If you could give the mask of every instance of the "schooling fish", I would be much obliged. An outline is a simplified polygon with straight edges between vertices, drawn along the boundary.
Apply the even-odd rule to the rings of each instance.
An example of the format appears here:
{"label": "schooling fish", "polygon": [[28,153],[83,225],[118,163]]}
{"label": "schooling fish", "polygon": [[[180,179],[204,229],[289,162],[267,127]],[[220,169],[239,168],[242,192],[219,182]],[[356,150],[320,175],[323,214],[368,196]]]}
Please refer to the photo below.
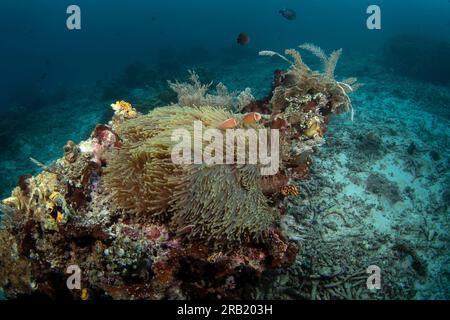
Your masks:
{"label": "schooling fish", "polygon": [[244,33],[240,33],[237,38],[237,43],[241,45],[245,45],[249,43],[250,42],[250,38],[249,37],[246,33],[242,32]]}
{"label": "schooling fish", "polygon": [[279,12],[282,16],[288,20],[295,20],[297,15],[296,16],[296,12],[292,9],[284,8],[286,9],[283,9],[279,10]]}

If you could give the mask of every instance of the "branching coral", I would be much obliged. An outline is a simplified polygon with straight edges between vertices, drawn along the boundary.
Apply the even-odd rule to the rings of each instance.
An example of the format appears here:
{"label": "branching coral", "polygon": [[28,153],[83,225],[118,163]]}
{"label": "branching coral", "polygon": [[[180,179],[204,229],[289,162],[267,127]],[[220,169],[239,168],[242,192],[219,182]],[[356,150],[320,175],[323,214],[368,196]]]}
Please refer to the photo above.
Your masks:
{"label": "branching coral", "polygon": [[232,102],[232,97],[229,93],[225,85],[221,83],[217,84],[216,89],[216,95],[207,94],[213,82],[206,84],[201,83],[198,75],[193,70],[189,71],[191,83],[182,83],[177,81],[175,82],[168,81],[170,88],[177,93],[178,101],[178,105],[186,107],[201,106],[218,106],[226,108],[231,108]]}
{"label": "branching coral", "polygon": [[244,108],[257,99],[253,96],[250,88],[246,88],[245,90],[240,93],[237,97],[236,111],[239,112],[243,112]]}
{"label": "branching coral", "polygon": [[20,214],[26,217],[30,217],[36,221],[44,222],[53,219],[51,215],[54,207],[50,205],[52,202],[51,197],[52,193],[56,190],[58,185],[57,177],[54,173],[44,172],[35,177],[28,177],[21,182],[18,187],[14,189],[10,198],[4,200],[3,204],[16,210],[16,214]]}
{"label": "branching coral", "polygon": [[290,64],[290,69],[283,75],[282,82],[285,88],[279,86],[274,93],[271,102],[273,110],[277,112],[283,112],[288,105],[288,99],[294,97],[301,98],[308,94],[316,94],[321,93],[327,95],[329,102],[328,108],[322,108],[321,113],[326,114],[331,112],[336,113],[348,111],[352,109],[351,101],[348,94],[356,89],[356,78],[350,78],[341,82],[334,80],[334,72],[338,61],[343,50],[337,50],[327,56],[323,50],[312,44],[303,44],[300,48],[310,51],[321,60],[324,66],[323,73],[312,71],[303,61],[299,52],[294,49],[285,50],[285,54],[291,56],[293,60],[289,59],[285,56],[272,51],[262,51],[258,54],[262,56],[278,56]]}
{"label": "branching coral", "polygon": [[197,107],[204,106],[219,107],[238,112],[242,112],[245,106],[255,100],[251,92],[250,87],[241,92],[229,92],[228,88],[223,83],[219,82],[216,86],[214,92],[210,94],[212,82],[206,84],[202,84],[198,75],[194,71],[190,70],[189,72],[190,76],[190,83],[176,81],[174,82],[168,81],[169,87],[177,94],[178,100],[177,105],[184,107],[191,107],[195,106]]}
{"label": "branching coral", "polygon": [[342,49],[337,50],[333,51],[328,57],[326,54],[321,48],[313,44],[309,43],[304,44],[299,46],[299,48],[309,51],[317,57],[322,61],[323,65],[324,74],[329,78],[334,79],[334,74],[336,67],[338,61],[342,53]]}
{"label": "branching coral", "polygon": [[179,105],[184,106],[192,106],[196,105],[198,106],[203,105],[203,102],[206,96],[207,91],[212,84],[212,82],[208,84],[203,85],[200,81],[198,75],[193,71],[189,70],[190,77],[191,83],[181,83],[177,81],[175,82],[168,81],[170,88],[177,93]]}

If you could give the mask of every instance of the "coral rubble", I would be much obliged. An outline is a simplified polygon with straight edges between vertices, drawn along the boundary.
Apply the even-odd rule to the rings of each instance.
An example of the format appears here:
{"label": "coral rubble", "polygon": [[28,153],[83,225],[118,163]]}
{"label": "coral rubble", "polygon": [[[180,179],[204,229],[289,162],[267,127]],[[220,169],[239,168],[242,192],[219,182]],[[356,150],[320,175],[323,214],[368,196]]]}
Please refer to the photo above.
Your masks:
{"label": "coral rubble", "polygon": [[[287,50],[293,61],[270,50],[260,55],[276,55],[291,63],[287,71],[276,71],[271,94],[262,100],[255,100],[248,88],[239,95],[230,94],[222,83],[217,86],[216,95],[207,93],[210,85],[203,85],[195,73],[191,72],[192,84],[168,83],[178,96],[178,104],[155,109],[145,115],[139,113],[126,101],[118,101],[112,105],[115,113],[108,125],[97,125],[89,139],[78,144],[70,141],[64,147],[64,156],[35,176],[23,176],[9,198],[3,200],[1,208],[5,215],[0,232],[0,288],[10,297],[25,295],[66,296],[78,299],[111,298],[115,299],[234,298],[246,297],[250,286],[268,270],[286,267],[294,262],[299,248],[284,235],[283,223],[286,199],[302,194],[294,182],[309,178],[312,153],[324,142],[323,138],[332,114],[352,110],[349,93],[354,90],[355,78],[340,82],[334,79],[334,70],[341,51],[336,51],[328,57],[312,44],[301,46],[315,53],[324,61],[325,71],[321,73],[308,69],[296,50]],[[262,176],[257,165],[250,164],[202,165],[178,165],[171,160],[172,130],[183,128],[191,132],[193,121],[201,121],[205,127],[220,130],[233,127],[258,127],[280,130],[280,165],[275,176]],[[67,267],[76,264],[81,270],[81,288],[72,291],[66,287]]]}

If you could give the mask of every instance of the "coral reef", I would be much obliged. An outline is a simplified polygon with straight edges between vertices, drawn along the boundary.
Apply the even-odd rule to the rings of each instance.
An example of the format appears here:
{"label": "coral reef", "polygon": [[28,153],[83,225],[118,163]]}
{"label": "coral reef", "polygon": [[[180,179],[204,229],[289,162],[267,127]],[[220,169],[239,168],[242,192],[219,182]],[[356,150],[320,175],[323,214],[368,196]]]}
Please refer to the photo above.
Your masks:
{"label": "coral reef", "polygon": [[[64,148],[64,157],[47,166],[35,161],[43,171],[35,176],[23,176],[9,198],[3,200],[1,208],[8,218],[3,220],[0,235],[0,286],[7,296],[36,295],[82,299],[112,298],[117,299],[247,298],[253,284],[267,272],[292,265],[298,253],[298,245],[285,236],[286,199],[299,197],[304,192],[294,184],[308,178],[312,154],[321,144],[332,114],[353,110],[348,94],[353,90],[354,78],[344,82],[335,81],[334,70],[340,51],[323,57],[327,69],[322,73],[312,71],[304,63],[296,50],[286,50],[294,62],[270,50],[261,55],[277,55],[290,62],[288,71],[276,71],[272,93],[262,100],[255,100],[248,89],[239,95],[230,92],[220,83],[213,94],[208,92],[210,85],[201,84],[198,75],[191,71],[191,84],[169,82],[178,97],[177,104],[154,109],[149,114],[140,114],[129,102],[119,101],[111,105],[115,113],[108,124],[97,124],[89,139],[76,144],[69,141]],[[194,121],[201,121],[204,127],[217,129],[253,127],[280,129],[280,164],[276,176],[262,177],[258,165],[250,164],[207,165],[203,164],[175,164],[171,158],[173,130],[182,128],[192,133]],[[71,264],[80,267],[82,288],[70,291],[66,286],[67,269]]]}
{"label": "coral reef", "polygon": [[342,81],[335,80],[334,75],[335,68],[341,54],[341,50],[335,51],[328,57],[321,49],[314,45],[310,44],[305,44],[298,47],[310,51],[320,58],[324,65],[323,73],[311,70],[303,61],[299,52],[293,49],[286,49],[285,54],[292,57],[292,61],[280,54],[272,51],[262,51],[258,54],[262,56],[277,56],[289,63],[291,66],[287,72],[279,73],[276,82],[282,84],[274,91],[271,102],[274,113],[289,112],[302,110],[300,111],[310,116],[306,119],[296,119],[296,122],[303,122],[302,125],[313,116],[319,116],[319,110],[322,118],[332,113],[337,113],[349,111],[352,107],[348,94],[358,88],[355,78],[349,78]]}
{"label": "coral reef", "polygon": [[177,93],[179,106],[185,106],[189,107],[198,106],[215,106],[227,108],[231,106],[232,98],[225,85],[221,83],[217,84],[216,89],[217,95],[207,94],[212,82],[205,84],[201,83],[198,75],[193,71],[189,69],[191,83],[181,83],[177,81],[175,82],[168,81],[170,88]]}
{"label": "coral reef", "polygon": [[[380,84],[380,74],[384,79],[388,71],[370,62],[375,58],[360,59],[361,66],[376,66],[369,76],[363,76],[364,89],[352,96],[352,100],[359,107],[353,124],[345,117],[334,117],[326,135],[326,142],[316,152],[309,170],[312,179],[295,181],[301,195],[286,199],[285,234],[301,247],[294,264],[286,269],[270,271],[263,277],[261,286],[252,291],[252,298],[264,299],[449,299],[449,250],[448,187],[449,182],[448,157],[441,152],[449,147],[448,130],[448,120],[439,111],[446,106],[445,102],[435,102],[433,86],[390,75],[385,85]],[[378,265],[382,271],[382,290],[368,290],[366,285],[368,265]],[[374,194],[366,189],[366,181],[371,174],[382,175],[383,182],[378,181]],[[434,161],[430,158],[432,149],[441,153],[441,160]],[[389,201],[392,185],[395,201]],[[348,63],[355,71],[355,60]],[[402,93],[401,100],[393,91]],[[406,152],[411,145],[412,154]]]}

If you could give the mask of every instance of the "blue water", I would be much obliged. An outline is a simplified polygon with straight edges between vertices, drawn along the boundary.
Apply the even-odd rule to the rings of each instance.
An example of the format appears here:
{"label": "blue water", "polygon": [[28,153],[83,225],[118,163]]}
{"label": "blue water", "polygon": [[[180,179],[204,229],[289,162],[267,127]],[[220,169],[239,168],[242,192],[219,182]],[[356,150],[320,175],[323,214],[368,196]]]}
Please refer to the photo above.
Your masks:
{"label": "blue water", "polygon": [[[28,159],[34,157],[47,164],[62,156],[61,148],[69,138],[77,142],[87,138],[96,122],[107,122],[112,113],[108,105],[117,99],[128,98],[145,111],[170,101],[165,80],[186,79],[187,69],[194,68],[206,80],[224,81],[232,90],[244,90],[248,85],[259,99],[270,89],[271,70],[284,65],[272,61],[262,64],[257,54],[260,50],[283,50],[307,42],[315,43],[327,51],[343,48],[344,55],[336,71],[344,77],[356,75],[369,84],[358,93],[356,111],[360,112],[361,130],[374,131],[381,120],[371,116],[372,108],[380,108],[378,114],[386,112],[392,121],[386,125],[398,130],[395,108],[399,107],[403,129],[395,142],[399,145],[415,142],[425,150],[415,158],[427,168],[439,167],[441,180],[431,187],[437,193],[426,200],[430,204],[438,197],[443,197],[440,215],[448,220],[449,147],[450,93],[450,0],[309,0],[151,0],[74,0],[1,0],[0,5],[0,141],[0,197],[7,197],[21,174],[40,172]],[[81,8],[81,30],[67,30],[66,25],[66,8],[73,3]],[[381,8],[381,30],[368,30],[366,8],[374,3]],[[444,264],[435,267],[444,269],[444,289],[431,285],[437,293],[433,296],[422,295],[417,298],[449,298],[450,267]],[[296,10],[297,20],[289,21],[279,14],[281,7]],[[438,224],[436,228],[448,249],[449,234],[445,224]],[[242,31],[250,36],[250,44],[240,47],[235,40]],[[433,162],[427,153],[433,150],[441,151],[439,163]],[[410,106],[414,106],[424,113],[403,116]],[[151,89],[157,98],[150,98],[135,91]],[[406,178],[392,175],[403,188]],[[404,156],[392,152],[391,156],[404,160]],[[424,119],[424,126],[419,126],[416,119]],[[419,130],[424,130],[424,135],[412,136]],[[315,61],[306,55],[305,59],[314,65]],[[396,169],[387,165],[386,173]],[[427,171],[426,175],[439,175],[433,171]],[[340,132],[339,125],[331,131]]]}
{"label": "blue water", "polygon": [[[382,31],[369,31],[366,27],[366,8],[374,1],[350,0],[333,1],[327,0],[309,1],[295,0],[226,0],[211,1],[201,0],[185,1],[173,0],[159,1],[79,0],[75,1],[29,0],[3,0],[0,5],[1,62],[0,69],[5,76],[0,79],[1,110],[15,103],[7,99],[15,92],[20,92],[24,88],[38,90],[50,90],[60,86],[76,87],[99,80],[108,80],[130,62],[137,60],[153,62],[159,51],[168,47],[178,52],[187,52],[185,57],[179,57],[179,63],[189,60],[189,50],[200,46],[215,56],[227,54],[224,48],[235,48],[237,34],[244,31],[252,38],[248,49],[258,50],[268,48],[276,49],[289,47],[305,42],[313,42],[321,45],[325,49],[344,48],[345,52],[350,52],[368,55],[373,54],[386,38],[400,33],[432,35],[448,41],[450,37],[450,4],[447,0],[375,1],[382,9]],[[66,7],[71,4],[80,5],[82,16],[82,29],[78,31],[66,30]],[[288,7],[297,11],[297,20],[289,21],[278,15],[278,9]],[[44,71],[48,74],[44,81],[40,78]]]}

